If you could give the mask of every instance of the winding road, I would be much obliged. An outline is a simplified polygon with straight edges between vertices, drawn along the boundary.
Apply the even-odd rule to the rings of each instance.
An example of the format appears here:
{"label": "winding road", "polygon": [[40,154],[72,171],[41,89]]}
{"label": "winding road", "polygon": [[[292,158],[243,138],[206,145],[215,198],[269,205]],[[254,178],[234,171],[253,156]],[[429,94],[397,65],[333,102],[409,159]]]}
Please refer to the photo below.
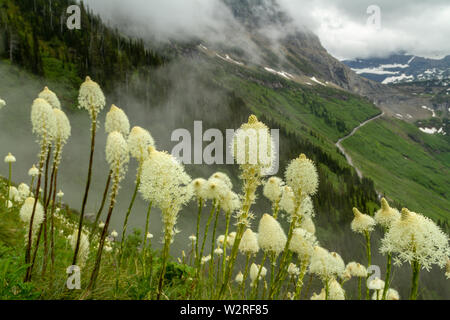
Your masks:
{"label": "winding road", "polygon": [[360,169],[357,168],[354,164],[352,159],[349,154],[346,153],[345,149],[342,145],[342,142],[354,135],[358,130],[369,123],[382,117],[385,113],[383,111],[382,113],[376,116],[365,121],[355,128],[354,128],[352,132],[346,136],[338,140],[336,144],[339,150],[343,153],[346,158],[348,163],[355,169],[360,179],[362,179],[363,175]]}

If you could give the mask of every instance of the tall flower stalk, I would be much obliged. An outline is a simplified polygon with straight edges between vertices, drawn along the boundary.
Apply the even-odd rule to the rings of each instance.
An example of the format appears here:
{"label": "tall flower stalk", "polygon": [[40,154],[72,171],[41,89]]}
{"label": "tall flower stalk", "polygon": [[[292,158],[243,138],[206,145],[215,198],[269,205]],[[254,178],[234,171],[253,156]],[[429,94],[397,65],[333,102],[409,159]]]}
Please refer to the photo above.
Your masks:
{"label": "tall flower stalk", "polygon": [[85,82],[81,85],[78,100],[80,109],[84,109],[88,111],[91,119],[91,140],[90,153],[87,178],[79,220],[77,239],[74,251],[74,254],[72,264],[76,266],[80,244],[80,240],[82,231],[85,212],[90,187],[91,183],[93,162],[95,146],[95,140],[97,128],[97,121],[98,115],[105,106],[105,97],[99,85],[88,77],[87,76]]}
{"label": "tall flower stalk", "polygon": [[106,158],[112,172],[113,172],[112,179],[113,182],[110,197],[110,203],[107,218],[101,234],[94,267],[91,275],[89,284],[83,297],[84,298],[88,296],[95,286],[99,271],[106,237],[111,218],[116,202],[116,198],[119,191],[120,183],[125,176],[129,159],[129,151],[127,143],[121,132],[115,131],[110,133],[107,140],[106,151]]}
{"label": "tall flower stalk", "polygon": [[[38,169],[39,171],[38,179],[34,204],[29,222],[28,239],[25,256],[25,263],[30,265],[34,217],[39,198],[42,176],[42,171],[47,158],[49,145],[52,141],[56,128],[56,120],[51,106],[49,105],[45,99],[37,98],[33,103],[31,110],[31,116],[33,131],[38,137],[38,141],[40,146],[39,163]],[[25,282],[30,281],[33,267],[32,263],[27,269],[25,278]]]}
{"label": "tall flower stalk", "polygon": [[6,205],[8,208],[8,202],[10,198],[10,192],[12,176],[12,164],[16,162],[16,158],[10,153],[8,153],[4,160],[8,165],[9,170],[8,179],[7,190]]}
{"label": "tall flower stalk", "polygon": [[139,191],[144,199],[160,208],[164,227],[163,230],[163,237],[164,247],[162,255],[162,262],[159,276],[157,293],[157,299],[161,299],[170,247],[176,233],[178,232],[175,227],[177,222],[179,212],[182,206],[186,204],[192,197],[192,189],[188,186],[191,182],[191,178],[185,173],[184,168],[179,162],[168,153],[156,151],[154,147],[149,147],[149,154],[143,165],[142,170],[141,183]]}

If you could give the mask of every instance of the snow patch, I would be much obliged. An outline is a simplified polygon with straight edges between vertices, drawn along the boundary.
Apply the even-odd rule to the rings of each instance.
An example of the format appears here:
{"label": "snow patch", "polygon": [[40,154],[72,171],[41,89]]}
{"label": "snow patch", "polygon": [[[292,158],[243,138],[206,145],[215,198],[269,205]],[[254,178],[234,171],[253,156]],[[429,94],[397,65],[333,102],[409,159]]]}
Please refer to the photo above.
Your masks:
{"label": "snow patch", "polygon": [[386,84],[393,83],[405,80],[410,80],[410,81],[414,80],[414,76],[411,75],[409,76],[405,74],[400,75],[402,76],[395,76],[386,78],[382,83],[382,84]]}
{"label": "snow patch", "polygon": [[432,109],[426,106],[422,106],[422,109],[427,110],[431,112],[432,112],[432,116],[433,118],[436,117],[435,111]]}
{"label": "snow patch", "polygon": [[408,61],[408,65],[417,57],[414,56]]}
{"label": "snow patch", "polygon": [[323,86],[326,86],[326,84],[325,84],[322,82],[321,82],[314,77],[311,77],[310,79],[315,82]]}
{"label": "snow patch", "polygon": [[287,72],[283,71],[277,71],[271,68],[267,67],[263,68],[268,72],[272,73],[273,74],[278,75],[286,79],[290,80],[294,79],[294,76],[291,74]]}
{"label": "snow patch", "polygon": [[226,53],[225,57],[221,56],[221,55],[216,53],[216,56],[220,58],[225,61],[236,64],[243,67],[244,63],[237,61],[233,59],[227,54]]}
{"label": "snow patch", "polygon": [[438,132],[438,130],[437,129],[433,127],[434,128],[419,128],[421,131],[427,134],[434,134]]}

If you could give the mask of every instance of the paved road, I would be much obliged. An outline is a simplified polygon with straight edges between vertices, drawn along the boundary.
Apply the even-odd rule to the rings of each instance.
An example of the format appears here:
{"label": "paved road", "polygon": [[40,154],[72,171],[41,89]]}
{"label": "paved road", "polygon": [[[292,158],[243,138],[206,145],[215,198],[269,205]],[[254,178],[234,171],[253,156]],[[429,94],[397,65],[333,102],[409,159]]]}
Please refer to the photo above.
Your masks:
{"label": "paved road", "polygon": [[352,159],[349,154],[346,153],[345,149],[342,145],[342,142],[354,135],[359,129],[371,122],[382,117],[385,113],[383,111],[383,113],[367,120],[355,128],[354,128],[352,132],[346,136],[340,139],[336,144],[340,151],[344,154],[346,158],[348,163],[355,169],[360,179],[362,179],[363,175],[360,169],[357,168],[354,164]]}

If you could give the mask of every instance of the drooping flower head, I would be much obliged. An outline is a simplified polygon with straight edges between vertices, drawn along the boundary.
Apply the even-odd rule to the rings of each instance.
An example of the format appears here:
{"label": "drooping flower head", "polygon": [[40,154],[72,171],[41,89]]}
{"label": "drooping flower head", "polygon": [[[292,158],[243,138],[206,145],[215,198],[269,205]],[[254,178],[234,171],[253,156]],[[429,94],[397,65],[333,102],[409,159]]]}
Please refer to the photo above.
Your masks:
{"label": "drooping flower head", "polygon": [[373,231],[376,224],[375,220],[371,217],[368,215],[361,213],[357,208],[353,208],[354,218],[351,224],[351,228],[354,232],[363,234],[367,232],[371,232]]}
{"label": "drooping flower head", "polygon": [[56,94],[52,91],[47,88],[49,87],[45,87],[43,91],[39,93],[38,98],[44,99],[45,100],[50,104],[52,108],[61,109],[61,104]]}
{"label": "drooping flower head", "polygon": [[284,249],[287,241],[287,238],[284,231],[278,221],[268,214],[264,214],[260,222],[258,232],[258,243],[260,248],[264,251],[275,253],[277,255],[281,253]]}
{"label": "drooping flower head", "polygon": [[191,179],[189,175],[185,172],[184,168],[174,157],[167,153],[156,151],[153,147],[149,147],[149,156],[143,165],[141,180],[141,184],[139,190],[143,198],[147,201],[151,202],[162,210],[162,218],[165,228],[164,232],[167,240],[172,239],[175,233],[175,227],[180,209],[184,205],[192,198],[192,190],[189,186]]}
{"label": "drooping flower head", "polygon": [[258,253],[259,249],[258,239],[256,234],[250,229],[247,229],[244,233],[242,237],[241,241],[239,245],[239,251],[243,254],[245,255],[250,254],[256,255]]}
{"label": "drooping flower head", "polygon": [[92,81],[90,77],[86,77],[85,81],[80,87],[78,100],[80,109],[84,109],[88,111],[92,120],[96,119],[98,115],[105,106],[106,102],[105,101],[105,97],[100,87],[96,82]]}
{"label": "drooping flower head", "polygon": [[318,245],[316,237],[312,234],[305,230],[301,228],[294,229],[292,238],[288,249],[297,254],[301,261],[308,261],[311,257],[314,250],[314,247]]}
{"label": "drooping flower head", "polygon": [[129,120],[127,116],[124,111],[113,104],[109,112],[107,113],[105,123],[105,129],[106,133],[111,133],[117,131],[121,133],[125,138],[129,136],[130,130],[130,125]]}
{"label": "drooping flower head", "polygon": [[31,117],[33,133],[38,136],[41,147],[46,146],[51,142],[56,131],[56,120],[51,106],[45,99],[38,98],[33,101],[31,112]]}
{"label": "drooping flower head", "polygon": [[129,162],[129,153],[127,143],[123,136],[120,132],[114,131],[108,135],[106,147],[106,159],[110,166],[110,170],[114,173],[112,174],[120,180],[118,181],[122,180],[125,175],[128,162]]}
{"label": "drooping flower head", "polygon": [[16,158],[10,153],[8,153],[8,155],[4,158],[4,162],[7,163],[14,163],[16,162]]}
{"label": "drooping flower head", "polygon": [[285,176],[286,180],[286,184],[291,187],[296,197],[304,198],[306,196],[313,196],[317,192],[319,181],[317,170],[315,165],[313,161],[309,159],[302,153],[297,159],[292,160],[286,170]]}
{"label": "drooping flower head", "polygon": [[418,262],[422,268],[428,270],[435,264],[442,268],[444,267],[447,259],[450,254],[449,240],[447,235],[430,219],[420,214],[412,212],[405,208],[401,211],[401,219],[392,223],[391,227],[382,240],[381,252],[384,254],[391,253],[395,255],[394,260],[396,264],[409,263]]}
{"label": "drooping flower head", "polygon": [[128,144],[131,156],[135,158],[136,160],[140,161],[144,161],[148,156],[148,148],[151,146],[155,146],[154,140],[149,131],[135,125],[132,129],[128,137]]}
{"label": "drooping flower head", "polygon": [[389,228],[393,222],[399,220],[401,215],[400,214],[398,210],[390,207],[386,199],[382,197],[381,204],[381,209],[376,212],[375,215],[375,221],[380,225],[385,228]]}

